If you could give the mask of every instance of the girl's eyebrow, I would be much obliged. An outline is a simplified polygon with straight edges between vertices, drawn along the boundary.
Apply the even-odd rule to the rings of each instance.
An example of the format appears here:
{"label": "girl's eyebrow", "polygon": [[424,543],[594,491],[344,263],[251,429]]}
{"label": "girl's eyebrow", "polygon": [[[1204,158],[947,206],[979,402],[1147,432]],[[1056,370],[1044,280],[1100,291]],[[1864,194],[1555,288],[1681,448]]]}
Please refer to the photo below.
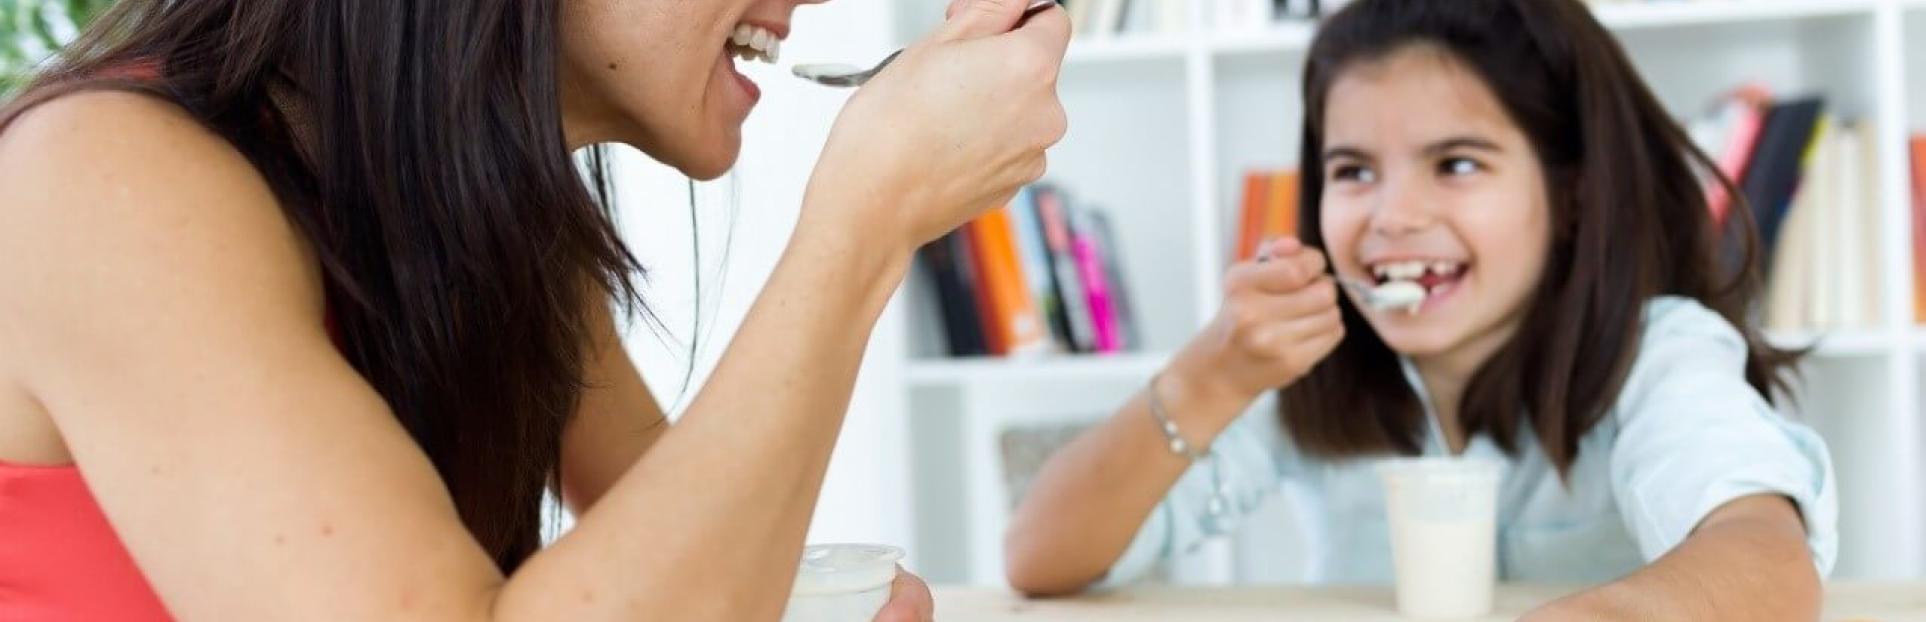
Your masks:
{"label": "girl's eyebrow", "polygon": [[1477,150],[1495,153],[1502,153],[1503,149],[1493,141],[1473,136],[1455,136],[1431,143],[1422,150],[1427,157],[1434,157],[1454,150],[1463,149]]}
{"label": "girl's eyebrow", "polygon": [[1322,155],[1324,161],[1329,161],[1341,158],[1345,158],[1365,161],[1369,161],[1373,159],[1368,152],[1363,149],[1352,146],[1340,144],[1327,148]]}

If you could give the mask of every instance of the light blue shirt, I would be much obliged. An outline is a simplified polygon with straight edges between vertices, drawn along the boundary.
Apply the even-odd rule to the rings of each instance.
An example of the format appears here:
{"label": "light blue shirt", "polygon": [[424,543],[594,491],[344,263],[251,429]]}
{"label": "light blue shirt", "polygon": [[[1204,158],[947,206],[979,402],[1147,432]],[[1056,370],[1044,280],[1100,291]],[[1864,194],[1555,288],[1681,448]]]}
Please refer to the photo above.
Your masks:
{"label": "light blue shirt", "polygon": [[[1648,302],[1638,357],[1608,416],[1584,436],[1567,487],[1534,441],[1524,442],[1518,456],[1509,458],[1485,435],[1470,439],[1464,454],[1501,460],[1506,466],[1499,495],[1498,571],[1502,581],[1600,583],[1626,575],[1677,546],[1713,509],[1736,498],[1761,493],[1782,494],[1795,502],[1804,517],[1810,549],[1822,576],[1830,572],[1836,554],[1836,485],[1827,448],[1817,433],[1778,414],[1743,377],[1747,345],[1725,319],[1690,299],[1667,297]],[[1193,466],[1158,505],[1101,584],[1110,587],[1142,577],[1160,561],[1195,548],[1210,536],[1225,534],[1269,496],[1288,489],[1307,525],[1315,582],[1388,585],[1393,578],[1383,493],[1371,459],[1324,461],[1301,456],[1280,428],[1272,403],[1267,398],[1231,426],[1212,445],[1216,458]],[[1435,417],[1431,417],[1425,455],[1445,453]],[[1405,376],[1421,396],[1425,392],[1407,362]]]}

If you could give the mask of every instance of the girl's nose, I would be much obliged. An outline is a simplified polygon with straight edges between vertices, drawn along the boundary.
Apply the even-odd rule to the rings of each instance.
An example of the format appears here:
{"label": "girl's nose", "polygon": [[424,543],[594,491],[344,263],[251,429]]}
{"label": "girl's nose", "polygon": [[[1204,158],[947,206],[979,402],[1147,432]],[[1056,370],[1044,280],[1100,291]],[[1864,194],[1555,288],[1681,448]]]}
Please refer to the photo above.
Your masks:
{"label": "girl's nose", "polygon": [[1373,232],[1388,236],[1398,236],[1422,231],[1436,224],[1435,212],[1427,194],[1416,188],[1410,183],[1392,181],[1383,186],[1376,208],[1373,212],[1371,226]]}

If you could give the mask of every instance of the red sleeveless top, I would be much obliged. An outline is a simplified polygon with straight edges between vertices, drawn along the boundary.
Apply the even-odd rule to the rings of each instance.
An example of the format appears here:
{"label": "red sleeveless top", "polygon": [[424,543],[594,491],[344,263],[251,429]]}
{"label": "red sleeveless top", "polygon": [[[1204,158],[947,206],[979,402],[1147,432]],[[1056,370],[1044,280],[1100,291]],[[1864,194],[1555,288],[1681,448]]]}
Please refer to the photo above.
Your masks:
{"label": "red sleeveless top", "polygon": [[110,621],[165,621],[171,618],[106,519],[76,466],[37,467],[0,462],[0,622]]}

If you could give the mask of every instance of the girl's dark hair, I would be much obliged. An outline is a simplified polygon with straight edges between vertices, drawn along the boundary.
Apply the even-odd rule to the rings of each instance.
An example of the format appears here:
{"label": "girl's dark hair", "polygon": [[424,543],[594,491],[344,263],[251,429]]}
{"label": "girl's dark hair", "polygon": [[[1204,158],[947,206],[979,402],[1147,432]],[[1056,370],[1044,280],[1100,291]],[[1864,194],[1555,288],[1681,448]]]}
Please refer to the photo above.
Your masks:
{"label": "girl's dark hair", "polygon": [[436,467],[468,528],[506,573],[539,547],[542,494],[557,476],[561,433],[582,391],[592,300],[614,298],[635,306],[637,262],[620,241],[608,213],[605,170],[599,150],[586,163],[594,190],[585,184],[564,140],[559,90],[558,10],[557,0],[387,1],[343,0],[123,0],[97,20],[0,114],[0,127],[34,104],[80,90],[123,89],[171,100],[235,146],[268,181],[289,218],[311,245],[325,274],[329,312],[344,356],[382,396]]}
{"label": "girl's dark hair", "polygon": [[[1320,212],[1327,96],[1344,71],[1419,45],[1434,47],[1483,80],[1536,150],[1549,194],[1552,242],[1543,273],[1516,335],[1474,374],[1458,407],[1465,434],[1487,433],[1507,452],[1517,453],[1527,424],[1549,461],[1564,473],[1576,459],[1580,438],[1608,414],[1638,352],[1645,303],[1660,295],[1695,298],[1737,328],[1748,343],[1745,379],[1769,398],[1799,354],[1772,347],[1744,317],[1760,290],[1758,245],[1749,210],[1741,205],[1730,211],[1739,263],[1736,270],[1720,262],[1720,235],[1694,171],[1717,171],[1650,92],[1620,46],[1578,0],[1358,0],[1330,18],[1312,44],[1304,77],[1302,235],[1308,246],[1323,247]],[[1295,441],[1308,453],[1330,457],[1386,452],[1420,454],[1427,427],[1419,398],[1398,372],[1398,359],[1348,300],[1339,301],[1349,336],[1328,358],[1280,394],[1280,415]],[[1718,180],[1736,197],[1731,180]]]}

